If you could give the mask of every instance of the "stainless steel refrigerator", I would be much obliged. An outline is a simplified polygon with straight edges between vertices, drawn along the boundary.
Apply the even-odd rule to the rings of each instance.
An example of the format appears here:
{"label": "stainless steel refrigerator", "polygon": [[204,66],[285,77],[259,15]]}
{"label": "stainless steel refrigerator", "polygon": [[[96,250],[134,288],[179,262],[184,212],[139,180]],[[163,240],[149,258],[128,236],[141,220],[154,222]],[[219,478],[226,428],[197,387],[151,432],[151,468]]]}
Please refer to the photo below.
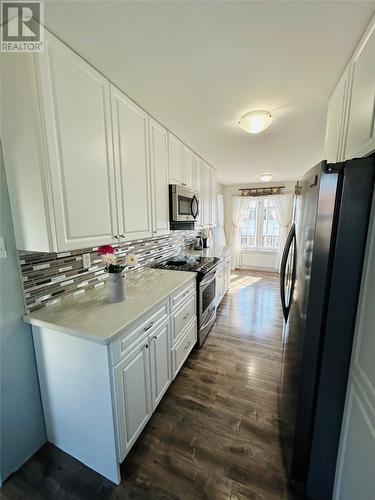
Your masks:
{"label": "stainless steel refrigerator", "polygon": [[285,460],[292,487],[301,495],[316,500],[329,500],[332,496],[337,456],[346,391],[364,253],[374,185],[375,157],[368,157],[334,164],[321,163],[306,173],[296,188],[294,219],[284,250],[281,266],[280,279],[281,299],[285,321],[283,335],[283,360],[280,381],[280,427]]}

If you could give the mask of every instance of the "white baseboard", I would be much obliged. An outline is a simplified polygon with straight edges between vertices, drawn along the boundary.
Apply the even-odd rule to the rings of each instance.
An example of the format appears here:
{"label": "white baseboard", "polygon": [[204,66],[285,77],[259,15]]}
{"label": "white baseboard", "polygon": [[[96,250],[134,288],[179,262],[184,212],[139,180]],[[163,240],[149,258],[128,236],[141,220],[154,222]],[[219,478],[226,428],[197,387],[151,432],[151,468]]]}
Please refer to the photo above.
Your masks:
{"label": "white baseboard", "polygon": [[278,269],[276,268],[267,267],[255,266],[244,266],[242,265],[238,268],[241,270],[260,271],[267,272],[278,273]]}

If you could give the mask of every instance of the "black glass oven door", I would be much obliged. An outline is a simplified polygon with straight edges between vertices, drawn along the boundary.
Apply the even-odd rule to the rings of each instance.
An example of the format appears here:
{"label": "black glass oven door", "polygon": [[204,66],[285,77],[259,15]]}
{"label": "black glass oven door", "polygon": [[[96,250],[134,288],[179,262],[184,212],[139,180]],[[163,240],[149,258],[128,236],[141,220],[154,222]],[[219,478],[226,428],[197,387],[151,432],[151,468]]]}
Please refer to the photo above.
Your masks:
{"label": "black glass oven door", "polygon": [[216,279],[214,273],[213,276],[205,279],[201,282],[200,287],[200,322],[199,320],[200,325],[204,324],[206,319],[212,312],[215,308],[216,304]]}

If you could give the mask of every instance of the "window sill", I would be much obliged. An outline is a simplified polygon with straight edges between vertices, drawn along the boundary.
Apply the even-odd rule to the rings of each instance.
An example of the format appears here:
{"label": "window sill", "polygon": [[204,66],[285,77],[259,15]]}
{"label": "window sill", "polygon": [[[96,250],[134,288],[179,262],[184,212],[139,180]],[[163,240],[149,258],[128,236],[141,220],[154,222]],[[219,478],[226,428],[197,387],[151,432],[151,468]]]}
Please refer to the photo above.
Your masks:
{"label": "window sill", "polygon": [[279,251],[276,249],[257,248],[241,248],[241,253],[256,253],[271,254],[275,254]]}

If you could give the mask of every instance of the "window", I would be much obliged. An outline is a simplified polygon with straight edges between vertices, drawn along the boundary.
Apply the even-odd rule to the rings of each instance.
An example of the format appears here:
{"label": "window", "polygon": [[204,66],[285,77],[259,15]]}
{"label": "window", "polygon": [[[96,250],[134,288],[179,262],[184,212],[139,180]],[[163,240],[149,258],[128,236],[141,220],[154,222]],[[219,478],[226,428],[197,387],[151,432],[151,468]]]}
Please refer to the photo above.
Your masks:
{"label": "window", "polygon": [[255,199],[252,200],[241,228],[241,249],[266,250],[277,250],[279,244],[280,234],[280,226],[275,215],[276,207],[275,199],[269,198]]}
{"label": "window", "polygon": [[257,217],[257,200],[251,200],[251,204],[249,208],[245,217],[244,222],[241,228],[241,247],[246,248],[255,248],[256,246]]}

